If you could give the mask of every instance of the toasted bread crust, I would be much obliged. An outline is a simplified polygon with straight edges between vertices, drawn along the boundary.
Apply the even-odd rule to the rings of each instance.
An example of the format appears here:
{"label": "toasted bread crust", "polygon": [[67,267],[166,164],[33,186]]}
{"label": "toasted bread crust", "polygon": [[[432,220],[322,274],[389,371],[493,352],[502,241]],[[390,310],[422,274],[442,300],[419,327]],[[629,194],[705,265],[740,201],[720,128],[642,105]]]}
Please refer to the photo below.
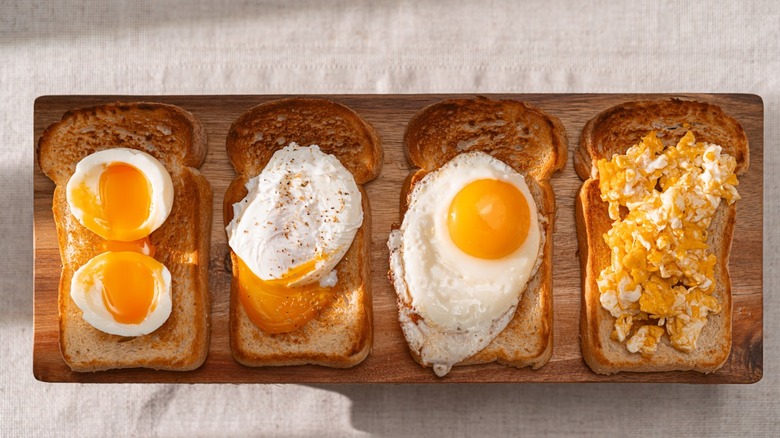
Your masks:
{"label": "toasted bread crust", "polygon": [[[59,121],[46,128],[39,139],[36,149],[36,157],[41,171],[58,185],[65,185],[81,159],[99,150],[115,147],[126,147],[141,150],[155,157],[170,171],[181,166],[199,168],[205,159],[207,148],[206,133],[201,123],[188,112],[174,105],[142,102],[116,102],[116,103],[72,110],[66,112]],[[110,129],[103,123],[110,122],[114,129]],[[78,147],[73,147],[72,142],[78,143]]]}
{"label": "toasted bread crust", "polygon": [[377,177],[381,169],[383,154],[379,137],[374,127],[348,107],[325,99],[301,98],[289,98],[263,103],[250,109],[233,122],[228,134],[228,156],[237,173],[252,176],[259,174],[276,151],[294,142],[302,146],[317,144],[324,153],[335,155],[353,175],[359,186]]}
{"label": "toasted bread crust", "polygon": [[[595,373],[612,374],[623,371],[641,372],[687,370],[708,373],[719,369],[728,358],[731,348],[732,302],[730,277],[728,263],[736,216],[736,204],[721,203],[716,212],[709,230],[708,243],[719,261],[715,268],[716,288],[714,294],[720,302],[722,311],[710,316],[693,353],[685,353],[674,349],[665,335],[661,340],[656,353],[650,356],[629,353],[624,344],[610,338],[615,320],[601,305],[597,279],[600,273],[610,262],[610,251],[602,237],[611,227],[607,203],[601,200],[597,171],[591,168],[598,159],[624,153],[651,130],[657,130],[666,146],[675,145],[686,132],[684,124],[688,124],[698,140],[720,144],[725,152],[737,157],[737,173],[741,174],[747,169],[749,153],[746,136],[740,125],[714,105],[673,99],[666,101],[632,102],[607,110],[587,123],[575,154],[575,166],[580,176],[585,179],[575,204],[575,212],[582,278],[581,335],[583,358]],[[639,113],[635,121],[631,116],[631,111],[636,109]]]}
{"label": "toasted bread crust", "polygon": [[373,127],[351,110],[339,104],[321,99],[305,99],[293,98],[265,103],[249,110],[233,123],[227,138],[227,152],[238,174],[226,192],[223,205],[224,223],[229,224],[233,217],[232,205],[247,196],[246,182],[261,172],[275,151],[293,142],[306,146],[318,144],[323,152],[335,155],[354,176],[361,192],[364,219],[347,253],[337,266],[338,282],[335,287],[336,297],[331,305],[299,329],[289,333],[269,334],[258,328],[248,317],[238,297],[238,289],[236,256],[231,249],[232,271],[230,310],[230,341],[232,354],[236,361],[247,366],[278,366],[312,364],[337,368],[353,367],[363,361],[371,351],[373,335],[369,261],[371,218],[368,196],[360,185],[376,177],[381,169],[382,157],[381,142]]}
{"label": "toasted bread crust", "polygon": [[749,150],[747,137],[739,122],[724,112],[719,106],[707,103],[676,99],[629,102],[609,108],[587,122],[581,135],[581,141],[575,152],[575,169],[581,179],[585,180],[594,176],[595,169],[594,162],[602,158],[610,159],[614,154],[623,154],[630,147],[636,144],[651,130],[655,130],[666,146],[677,144],[687,131],[692,131],[698,141],[722,145],[724,152],[735,157],[737,161],[736,173],[740,174],[747,170],[749,163]]}
{"label": "toasted bread crust", "polygon": [[[152,103],[116,103],[66,112],[61,121],[48,127],[39,140],[36,153],[41,170],[56,183],[52,206],[63,267],[59,289],[60,350],[66,363],[75,371],[98,371],[107,369],[140,367],[182,371],[194,369],[202,364],[208,352],[210,328],[210,296],[208,292],[208,258],[210,246],[211,190],[209,183],[192,165],[199,166],[204,160],[207,146],[205,132],[199,122],[187,112],[175,106]],[[170,216],[163,225],[149,236],[157,251],[155,257],[171,271],[173,308],[169,318],[159,329],[148,335],[130,338],[107,334],[87,324],[70,296],[71,279],[78,268],[100,252],[100,238],[80,224],[71,213],[66,200],[65,185],[81,159],[96,151],[114,147],[126,147],[143,150],[159,159],[170,173],[174,186],[174,203]]]}
{"label": "toasted bread crust", "polygon": [[[552,275],[553,233],[556,210],[554,193],[548,180],[553,172],[563,167],[566,161],[567,145],[565,130],[559,120],[528,104],[515,101],[493,101],[480,97],[476,99],[457,99],[441,102],[425,108],[413,118],[406,130],[404,142],[407,159],[420,169],[412,170],[402,188],[400,202],[401,222],[408,206],[414,186],[428,173],[440,167],[460,153],[476,150],[486,152],[503,161],[524,175],[537,205],[544,242],[539,256],[542,260],[536,273],[530,278],[512,319],[504,330],[484,349],[456,366],[495,362],[519,368],[530,366],[537,369],[547,363],[552,355],[553,341]],[[411,311],[413,322],[424,319],[399,298],[397,302],[400,309]],[[518,137],[510,131],[525,132],[516,126],[536,126],[526,136]],[[422,364],[419,352],[409,349],[413,359]],[[468,142],[468,147],[458,147],[458,142]],[[395,284],[392,270],[389,274],[391,284]]]}
{"label": "toasted bread crust", "polygon": [[433,104],[423,109],[414,116],[407,126],[404,136],[404,146],[407,160],[416,167],[429,171],[437,169],[461,153],[475,150],[485,152],[506,163],[522,174],[532,177],[539,181],[548,180],[554,172],[565,165],[567,154],[567,141],[564,128],[560,120],[527,103],[511,100],[490,100],[483,96],[475,99],[452,99]]}

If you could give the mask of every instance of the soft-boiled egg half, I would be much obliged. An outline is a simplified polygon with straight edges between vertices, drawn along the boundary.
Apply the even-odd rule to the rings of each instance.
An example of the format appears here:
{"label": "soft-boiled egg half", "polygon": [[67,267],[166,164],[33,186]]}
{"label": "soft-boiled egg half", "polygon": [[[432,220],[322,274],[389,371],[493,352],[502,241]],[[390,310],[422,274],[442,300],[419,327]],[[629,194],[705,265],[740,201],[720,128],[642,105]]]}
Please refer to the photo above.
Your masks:
{"label": "soft-boiled egg half", "polygon": [[292,143],[282,149],[276,151],[262,172],[246,183],[248,193],[244,199],[233,205],[234,218],[226,228],[230,246],[238,259],[238,279],[240,300],[249,318],[261,329],[269,333],[282,333],[294,331],[310,320],[334,298],[333,288],[338,280],[336,266],[346,253],[363,221],[362,198],[353,176],[335,156],[323,153],[317,145],[305,147]]}
{"label": "soft-boiled egg half", "polygon": [[[400,317],[404,333],[411,348],[419,353],[423,364],[432,365],[437,375],[443,376],[457,363],[484,349],[509,323],[529,279],[538,267],[538,256],[543,239],[540,230],[536,205],[523,176],[501,161],[483,152],[471,152],[459,155],[415,184],[401,227],[391,233],[388,243],[390,251],[390,267],[395,288],[402,303]],[[420,317],[410,314],[409,308]]]}
{"label": "soft-boiled egg half", "polygon": [[171,291],[171,274],[165,266],[153,258],[137,252],[123,251],[121,252],[105,252],[93,258],[75,272],[71,285],[71,296],[78,307],[82,310],[84,320],[96,328],[107,333],[124,336],[139,336],[153,332],[167,320],[172,310]]}
{"label": "soft-boiled egg half", "polygon": [[173,185],[169,173],[159,161],[145,152],[124,148],[112,148],[93,153],[80,161],[66,187],[66,198],[71,212],[80,223],[103,239],[99,248],[103,252],[94,257],[76,271],[71,281],[71,297],[82,312],[84,320],[96,328],[107,333],[124,336],[139,336],[153,332],[165,322],[171,313],[171,274],[165,266],[153,258],[155,252],[148,235],[161,226],[170,214],[173,202]]}
{"label": "soft-boiled egg half", "polygon": [[126,148],[114,148],[96,152],[86,157],[79,162],[66,187],[66,197],[71,211],[80,223],[104,239],[110,241],[135,241],[146,237],[164,223],[170,213],[173,202],[173,185],[169,173],[157,159],[142,151]]}

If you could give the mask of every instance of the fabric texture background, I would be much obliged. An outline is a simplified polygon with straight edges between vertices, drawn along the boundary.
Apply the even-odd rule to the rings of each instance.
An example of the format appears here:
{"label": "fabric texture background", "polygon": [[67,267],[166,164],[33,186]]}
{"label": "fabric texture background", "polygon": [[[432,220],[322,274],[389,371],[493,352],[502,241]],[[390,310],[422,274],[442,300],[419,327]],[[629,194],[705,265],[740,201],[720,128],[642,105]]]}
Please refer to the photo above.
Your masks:
{"label": "fabric texture background", "polygon": [[[450,435],[584,435],[622,434],[769,435],[780,429],[780,344],[780,276],[779,272],[780,159],[780,8],[775,1],[674,2],[670,1],[611,2],[607,1],[374,1],[162,1],[14,2],[0,0],[0,155],[0,207],[0,436],[163,436],[262,435],[275,436]],[[91,385],[39,383],[32,377],[32,232],[33,100],[45,94],[252,94],[301,93],[406,93],[410,92],[594,92],[741,92],[761,94],[765,103],[764,298],[764,378],[757,385],[603,384],[576,385]]]}

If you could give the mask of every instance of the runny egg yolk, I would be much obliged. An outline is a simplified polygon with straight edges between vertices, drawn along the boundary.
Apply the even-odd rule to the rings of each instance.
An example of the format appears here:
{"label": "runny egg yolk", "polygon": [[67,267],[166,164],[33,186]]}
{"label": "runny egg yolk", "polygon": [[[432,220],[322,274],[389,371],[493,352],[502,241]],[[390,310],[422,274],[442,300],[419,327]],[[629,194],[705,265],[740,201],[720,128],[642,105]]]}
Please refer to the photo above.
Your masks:
{"label": "runny egg yolk", "polygon": [[143,173],[133,166],[123,163],[112,163],[102,172],[100,180],[100,197],[104,214],[109,226],[112,230],[135,230],[141,227],[148,217],[151,203],[151,191],[147,180]]}
{"label": "runny egg yolk", "polygon": [[125,324],[140,324],[153,309],[156,304],[155,295],[155,282],[154,271],[159,263],[150,257],[136,252],[116,252],[108,254],[107,262],[103,266],[102,271],[103,301],[108,311],[117,322]]}
{"label": "runny egg yolk", "polygon": [[121,162],[117,162],[106,165],[100,176],[97,195],[83,184],[74,194],[74,204],[85,212],[83,220],[86,227],[107,239],[123,241],[137,240],[150,232],[141,228],[149,216],[151,204],[151,190],[150,183],[142,172],[132,165]]}
{"label": "runny egg yolk", "polygon": [[527,238],[530,226],[530,210],[525,197],[519,189],[508,182],[492,179],[484,179],[471,182],[461,189],[453,199],[450,205],[447,220],[449,235],[457,247],[467,254],[482,259],[499,259],[515,252]]}
{"label": "runny egg yolk", "polygon": [[130,241],[124,241],[106,240],[102,241],[102,248],[103,252],[110,252],[131,251],[141,253],[153,257],[157,251],[148,236],[141,239]]}
{"label": "runny egg yolk", "polygon": [[155,279],[153,275],[154,266],[149,264],[156,251],[148,236],[134,240],[126,240],[135,234],[128,234],[140,229],[148,217],[151,201],[150,187],[145,176],[136,168],[125,163],[112,163],[106,167],[101,175],[99,184],[102,215],[107,225],[117,240],[103,240],[102,245],[104,251],[111,252],[103,269],[103,301],[108,311],[117,322],[125,324],[141,324],[153,309],[155,294]]}
{"label": "runny egg yolk", "polygon": [[238,275],[240,300],[249,318],[260,328],[264,331],[271,334],[291,332],[299,328],[315,316],[321,309],[325,308],[335,295],[333,289],[321,287],[318,282],[292,288],[290,284],[294,283],[315,269],[317,259],[296,266],[287,271],[281,279],[264,280],[255,275],[241,259],[237,257],[238,262]]}

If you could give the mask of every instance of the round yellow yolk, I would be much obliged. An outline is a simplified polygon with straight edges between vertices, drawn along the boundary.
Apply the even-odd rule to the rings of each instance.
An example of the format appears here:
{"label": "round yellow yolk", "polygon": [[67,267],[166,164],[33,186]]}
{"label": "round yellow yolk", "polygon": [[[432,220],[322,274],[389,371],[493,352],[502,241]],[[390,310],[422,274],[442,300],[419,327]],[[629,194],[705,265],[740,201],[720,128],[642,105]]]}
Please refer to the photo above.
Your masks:
{"label": "round yellow yolk", "polygon": [[238,275],[240,300],[250,320],[265,332],[273,334],[290,332],[299,328],[310,320],[332,300],[335,294],[333,288],[322,288],[318,282],[301,286],[293,287],[289,286],[315,269],[317,259],[310,261],[290,269],[281,279],[271,280],[264,280],[256,276],[240,258],[236,257],[238,261]]}
{"label": "round yellow yolk", "polygon": [[160,263],[150,257],[136,252],[114,252],[107,255],[102,274],[103,294],[103,300],[106,307],[109,312],[117,322],[125,324],[138,324],[142,322],[155,305],[155,282],[154,271]]}
{"label": "round yellow yolk", "polygon": [[123,241],[136,240],[145,236],[149,232],[139,229],[149,216],[151,201],[151,194],[150,185],[143,173],[133,166],[125,163],[113,163],[108,165],[101,175],[99,185],[100,192],[99,194],[103,212],[103,218],[106,222],[106,227],[111,233],[115,234],[111,240],[119,240]]}
{"label": "round yellow yolk", "polygon": [[512,184],[500,180],[484,179],[471,182],[459,191],[450,205],[448,215],[448,228],[450,237],[457,247],[467,254],[484,259],[498,259],[506,256],[517,250],[527,238],[530,224],[530,214],[529,207],[524,195]]}

